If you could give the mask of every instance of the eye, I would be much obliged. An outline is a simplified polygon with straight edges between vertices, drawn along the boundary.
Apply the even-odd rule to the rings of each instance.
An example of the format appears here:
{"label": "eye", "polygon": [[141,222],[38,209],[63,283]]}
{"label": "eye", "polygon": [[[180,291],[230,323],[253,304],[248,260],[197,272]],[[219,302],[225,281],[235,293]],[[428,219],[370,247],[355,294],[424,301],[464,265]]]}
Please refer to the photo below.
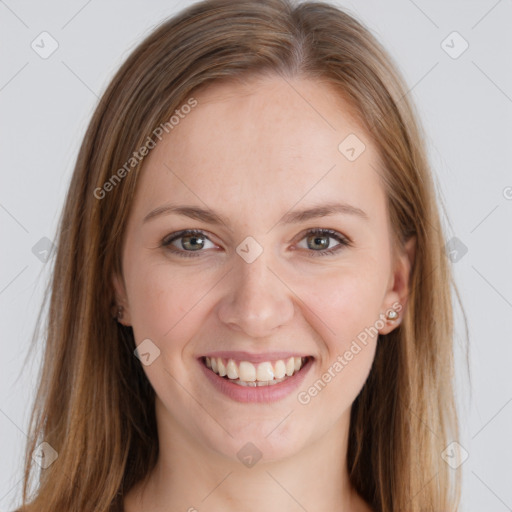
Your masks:
{"label": "eye", "polygon": [[[180,256],[191,257],[199,256],[199,254],[203,248],[215,248],[215,244],[211,242],[203,231],[199,230],[185,230],[173,234],[163,240],[161,244],[164,247],[168,248],[170,252],[177,254]],[[206,246],[209,242],[213,246],[211,247]],[[174,249],[174,247],[178,247],[178,249]]]}
{"label": "eye", "polygon": [[[351,245],[350,241],[342,235],[334,230],[321,228],[316,228],[308,231],[304,237],[300,240],[306,240],[306,249],[313,249],[308,251],[312,257],[332,255],[345,247]],[[331,244],[331,240],[335,240],[339,243],[336,245]]]}
{"label": "eye", "polygon": [[[167,248],[171,253],[186,257],[195,257],[200,256],[201,249],[215,248],[216,246],[202,230],[184,230],[179,232],[171,234],[161,242],[161,246]],[[333,230],[320,228],[308,230],[301,240],[306,240],[306,248],[311,256],[325,256],[332,255],[347,246],[351,246],[351,242],[345,237],[339,233]],[[330,240],[335,240],[339,243],[333,246]],[[208,243],[212,245],[209,248]]]}

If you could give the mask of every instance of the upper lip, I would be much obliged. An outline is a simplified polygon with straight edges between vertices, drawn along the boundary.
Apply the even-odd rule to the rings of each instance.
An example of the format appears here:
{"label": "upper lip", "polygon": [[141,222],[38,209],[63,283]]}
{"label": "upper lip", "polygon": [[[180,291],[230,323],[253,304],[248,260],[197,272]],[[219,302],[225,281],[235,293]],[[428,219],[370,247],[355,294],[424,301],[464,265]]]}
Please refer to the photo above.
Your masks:
{"label": "upper lip", "polygon": [[251,353],[243,351],[215,351],[203,355],[202,357],[229,359],[233,359],[235,361],[246,361],[254,363],[258,363],[271,361],[284,360],[294,357],[313,357],[309,354],[305,354],[298,352],[284,351],[280,351],[261,353]]}

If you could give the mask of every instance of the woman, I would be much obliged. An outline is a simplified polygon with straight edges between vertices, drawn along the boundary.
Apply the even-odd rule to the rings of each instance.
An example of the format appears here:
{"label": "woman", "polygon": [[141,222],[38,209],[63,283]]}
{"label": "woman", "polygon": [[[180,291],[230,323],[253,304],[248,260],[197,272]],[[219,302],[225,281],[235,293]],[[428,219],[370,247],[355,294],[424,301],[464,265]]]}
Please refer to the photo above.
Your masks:
{"label": "woman", "polygon": [[[54,268],[44,364],[31,426],[33,442],[27,447],[23,511],[299,510],[332,511],[455,511],[459,500],[458,475],[442,460],[442,452],[458,432],[453,393],[451,279],[434,190],[419,126],[404,84],[392,62],[375,38],[354,18],[327,3],[292,4],[286,0],[242,1],[213,0],[194,4],[156,29],[127,59],[101,99],[82,144],[59,229],[58,250]],[[38,457],[41,468],[37,491],[29,497],[30,471]]]}

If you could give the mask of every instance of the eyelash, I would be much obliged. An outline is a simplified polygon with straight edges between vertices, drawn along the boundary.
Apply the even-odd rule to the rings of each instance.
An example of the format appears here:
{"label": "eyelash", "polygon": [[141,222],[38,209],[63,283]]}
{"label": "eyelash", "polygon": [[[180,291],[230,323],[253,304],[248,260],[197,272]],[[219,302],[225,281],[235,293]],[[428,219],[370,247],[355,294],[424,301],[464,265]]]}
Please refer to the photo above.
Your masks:
{"label": "eyelash", "polygon": [[[333,255],[345,247],[351,246],[351,242],[345,237],[339,233],[333,230],[324,228],[315,228],[307,231],[299,241],[311,235],[330,235],[328,236],[335,239],[341,244],[333,248],[321,251],[308,251],[312,257],[325,256],[331,256]],[[205,232],[198,230],[190,229],[192,230],[184,230],[170,235],[163,239],[161,243],[161,247],[166,248],[170,252],[181,257],[198,257],[202,251],[187,251],[171,248],[171,243],[182,237],[190,235],[194,236],[199,235],[209,239]]]}

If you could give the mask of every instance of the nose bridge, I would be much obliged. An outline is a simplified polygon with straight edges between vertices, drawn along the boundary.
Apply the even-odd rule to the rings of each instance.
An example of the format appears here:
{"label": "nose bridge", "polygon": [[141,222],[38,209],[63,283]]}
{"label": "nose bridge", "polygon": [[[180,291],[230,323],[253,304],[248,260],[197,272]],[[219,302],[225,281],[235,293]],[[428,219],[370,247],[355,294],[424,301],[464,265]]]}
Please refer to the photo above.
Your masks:
{"label": "nose bridge", "polygon": [[288,323],[293,316],[294,307],[290,292],[272,270],[273,264],[270,257],[270,252],[263,251],[257,258],[250,262],[246,261],[242,256],[236,255],[228,286],[222,300],[219,310],[219,318],[226,324],[244,331],[249,335],[255,337],[265,336],[279,326]]}

